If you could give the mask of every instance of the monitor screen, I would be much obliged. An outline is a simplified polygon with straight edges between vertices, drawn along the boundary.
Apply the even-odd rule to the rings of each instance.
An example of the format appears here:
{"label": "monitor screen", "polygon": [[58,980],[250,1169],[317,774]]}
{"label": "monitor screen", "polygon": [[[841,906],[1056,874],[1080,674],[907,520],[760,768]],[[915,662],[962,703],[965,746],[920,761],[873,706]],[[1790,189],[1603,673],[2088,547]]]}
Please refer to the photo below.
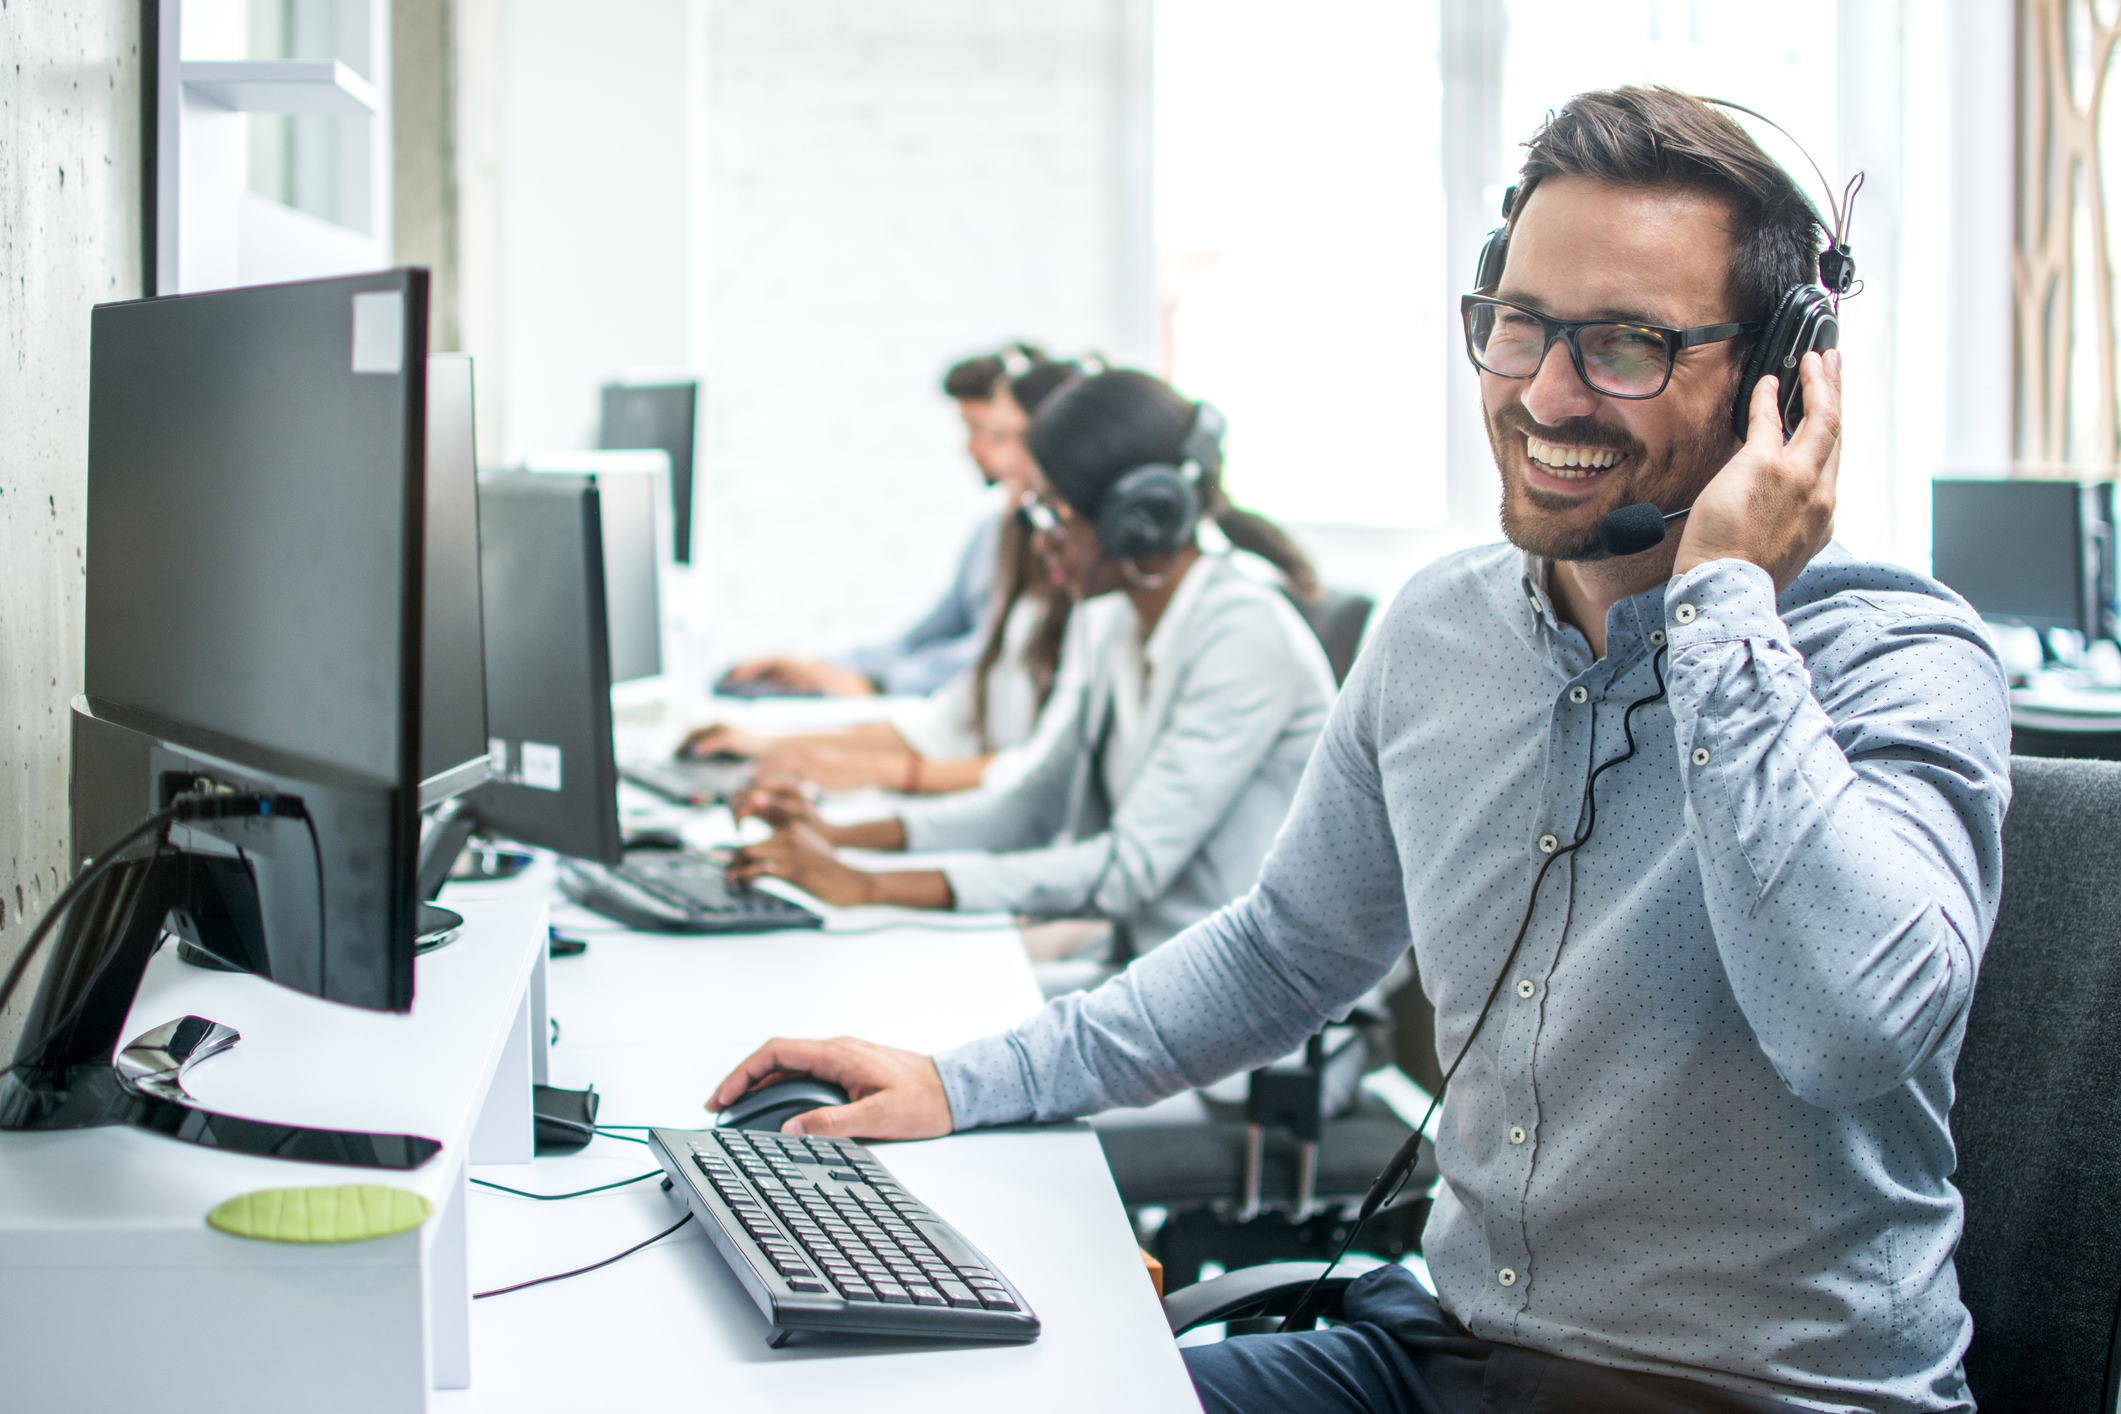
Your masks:
{"label": "monitor screen", "polygon": [[603,390],[598,447],[605,449],[657,448],[669,456],[672,515],[672,553],[675,563],[691,563],[691,536],[698,383],[689,381],[672,383],[607,385]]}
{"label": "monitor screen", "polygon": [[429,807],[486,779],[487,729],[480,593],[476,470],[473,424],[473,371],[471,358],[461,354],[440,354],[427,358],[425,502],[420,804]]}
{"label": "monitor screen", "polygon": [[513,473],[483,476],[480,481],[480,526],[490,750],[497,776],[468,797],[484,831],[576,857],[617,864],[621,847],[610,703],[610,661],[604,588],[604,537],[597,480],[582,476]]}
{"label": "monitor screen", "polygon": [[1966,598],[1984,618],[2042,629],[2061,628],[2093,633],[2097,626],[2086,624],[2085,496],[2076,482],[2045,480],[1938,480],[1933,483],[1933,575]]}

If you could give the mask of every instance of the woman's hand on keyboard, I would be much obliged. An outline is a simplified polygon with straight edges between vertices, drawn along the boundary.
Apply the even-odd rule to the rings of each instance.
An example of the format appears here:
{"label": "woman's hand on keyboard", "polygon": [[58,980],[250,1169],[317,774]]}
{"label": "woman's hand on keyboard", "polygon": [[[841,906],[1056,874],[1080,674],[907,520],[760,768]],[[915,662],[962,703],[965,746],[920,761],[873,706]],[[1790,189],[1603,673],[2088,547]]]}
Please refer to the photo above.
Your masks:
{"label": "woman's hand on keyboard", "polygon": [[838,1085],[852,1097],[850,1104],[812,1110],[788,1121],[782,1132],[827,1137],[914,1139],[942,1136],[953,1130],[949,1103],[935,1066],[928,1056],[845,1037],[828,1040],[775,1039],[758,1049],[722,1081],[707,1105],[719,1112],[761,1083],[803,1075]]}
{"label": "woman's hand on keyboard", "polygon": [[732,883],[745,884],[762,877],[779,879],[830,905],[845,907],[877,902],[875,876],[840,862],[826,838],[809,823],[798,821],[778,825],[770,839],[733,851],[725,870]]}

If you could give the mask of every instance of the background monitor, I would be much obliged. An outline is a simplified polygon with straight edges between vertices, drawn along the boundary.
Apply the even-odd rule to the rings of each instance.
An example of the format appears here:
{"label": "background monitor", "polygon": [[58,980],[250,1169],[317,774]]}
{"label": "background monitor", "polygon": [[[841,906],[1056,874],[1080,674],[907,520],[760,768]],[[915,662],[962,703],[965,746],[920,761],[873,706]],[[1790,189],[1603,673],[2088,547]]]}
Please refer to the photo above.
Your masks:
{"label": "background monitor", "polygon": [[438,354],[427,358],[421,746],[421,806],[426,809],[486,779],[487,741],[484,658],[479,575],[479,545],[472,360],[463,354]]}
{"label": "background monitor", "polygon": [[694,457],[697,422],[698,383],[690,381],[653,384],[614,384],[603,387],[598,446],[603,449],[656,448],[669,456],[672,517],[672,556],[675,563],[689,564],[692,520]]}
{"label": "background monitor", "polygon": [[249,820],[173,831],[170,841],[191,856],[227,863],[221,903],[191,916],[195,944],[276,982],[340,1002],[403,1011],[412,1003],[421,695],[427,280],[424,270],[392,272],[100,306],[92,312],[83,697],[75,712],[75,857],[94,854],[192,780],[303,797],[309,820]]}
{"label": "background monitor", "polygon": [[2107,533],[2097,490],[2071,480],[1938,480],[1933,483],[1933,574],[1966,598],[1985,618],[2040,629],[2063,628],[2093,637],[2101,634],[2111,588],[2104,588]]}
{"label": "background monitor", "polygon": [[610,699],[610,655],[604,583],[604,533],[596,478],[547,474],[502,473],[480,478],[481,574],[484,604],[488,718],[495,778],[465,797],[481,831],[613,866],[622,860]]}
{"label": "background monitor", "polygon": [[656,676],[662,672],[662,632],[655,477],[642,472],[601,473],[592,479],[599,491],[611,682],[618,683]]}

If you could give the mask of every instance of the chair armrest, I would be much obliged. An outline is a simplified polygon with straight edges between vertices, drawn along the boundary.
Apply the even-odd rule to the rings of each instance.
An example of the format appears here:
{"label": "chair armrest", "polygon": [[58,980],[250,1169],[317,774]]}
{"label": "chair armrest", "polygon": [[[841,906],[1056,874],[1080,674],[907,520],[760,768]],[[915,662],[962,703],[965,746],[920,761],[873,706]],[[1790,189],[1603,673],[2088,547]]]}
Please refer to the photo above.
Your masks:
{"label": "chair armrest", "polygon": [[[1174,1336],[1204,1324],[1243,1318],[1289,1314],[1306,1289],[1327,1270],[1326,1263],[1274,1263],[1242,1268],[1179,1290],[1164,1298],[1165,1313]],[[1336,1309],[1348,1286],[1356,1279],[1351,1276],[1336,1276],[1322,1283],[1320,1297],[1312,1309],[1314,1316]]]}

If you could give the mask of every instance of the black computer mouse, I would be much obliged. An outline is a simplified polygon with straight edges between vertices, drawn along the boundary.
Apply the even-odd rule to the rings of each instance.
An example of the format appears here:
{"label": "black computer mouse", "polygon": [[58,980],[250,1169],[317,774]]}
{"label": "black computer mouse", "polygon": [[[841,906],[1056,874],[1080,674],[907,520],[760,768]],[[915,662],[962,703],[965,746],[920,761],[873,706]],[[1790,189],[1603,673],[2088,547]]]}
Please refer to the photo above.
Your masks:
{"label": "black computer mouse", "polygon": [[623,842],[626,849],[662,850],[667,851],[683,850],[687,847],[682,835],[677,831],[659,828],[647,828],[626,832]]}
{"label": "black computer mouse", "polygon": [[815,1109],[849,1104],[848,1093],[836,1085],[806,1076],[786,1078],[755,1088],[734,1102],[717,1117],[715,1127],[778,1131],[791,1118]]}

